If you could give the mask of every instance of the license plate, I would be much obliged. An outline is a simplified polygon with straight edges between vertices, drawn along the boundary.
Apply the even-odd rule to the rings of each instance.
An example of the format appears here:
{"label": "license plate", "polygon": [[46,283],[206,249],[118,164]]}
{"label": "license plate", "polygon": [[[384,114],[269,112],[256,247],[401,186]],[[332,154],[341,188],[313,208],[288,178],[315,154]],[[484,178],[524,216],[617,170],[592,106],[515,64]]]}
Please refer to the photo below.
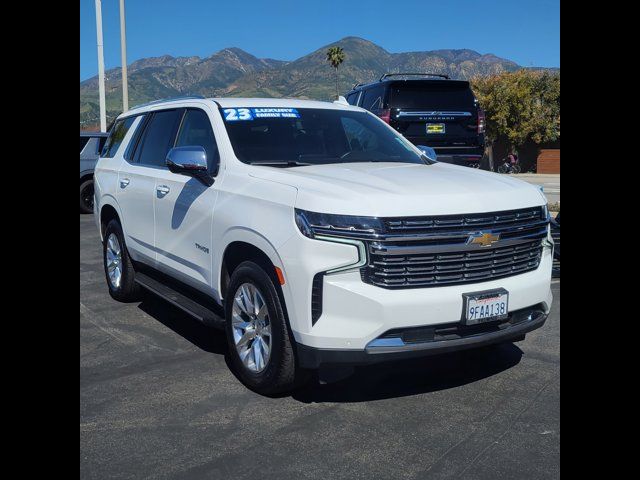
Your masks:
{"label": "license plate", "polygon": [[470,325],[491,321],[504,319],[508,317],[508,292],[504,289],[496,289],[487,291],[468,293],[463,294],[464,308],[463,320],[465,324]]}
{"label": "license plate", "polygon": [[445,132],[445,124],[443,123],[427,123],[426,126],[426,133],[429,134],[444,134]]}

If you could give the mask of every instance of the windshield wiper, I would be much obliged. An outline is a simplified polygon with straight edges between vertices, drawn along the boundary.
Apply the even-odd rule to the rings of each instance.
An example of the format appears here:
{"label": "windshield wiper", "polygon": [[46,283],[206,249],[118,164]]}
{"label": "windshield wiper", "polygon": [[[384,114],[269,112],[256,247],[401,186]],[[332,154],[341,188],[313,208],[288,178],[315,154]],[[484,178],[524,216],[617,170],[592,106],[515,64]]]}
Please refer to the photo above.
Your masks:
{"label": "windshield wiper", "polygon": [[265,166],[291,167],[302,166],[308,166],[313,165],[310,163],[290,160],[288,161],[260,161],[248,162],[252,165]]}

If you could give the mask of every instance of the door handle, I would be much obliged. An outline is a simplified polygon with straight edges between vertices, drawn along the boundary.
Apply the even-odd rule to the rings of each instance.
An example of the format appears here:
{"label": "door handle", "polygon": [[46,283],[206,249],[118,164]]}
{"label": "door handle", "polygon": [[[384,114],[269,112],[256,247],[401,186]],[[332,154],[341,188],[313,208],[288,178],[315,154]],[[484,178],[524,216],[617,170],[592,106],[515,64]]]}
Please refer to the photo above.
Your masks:
{"label": "door handle", "polygon": [[164,185],[158,185],[156,189],[159,194],[165,195],[169,193],[170,192],[170,188],[168,186]]}
{"label": "door handle", "polygon": [[123,189],[127,187],[129,185],[130,181],[128,178],[124,178],[120,180],[120,187]]}

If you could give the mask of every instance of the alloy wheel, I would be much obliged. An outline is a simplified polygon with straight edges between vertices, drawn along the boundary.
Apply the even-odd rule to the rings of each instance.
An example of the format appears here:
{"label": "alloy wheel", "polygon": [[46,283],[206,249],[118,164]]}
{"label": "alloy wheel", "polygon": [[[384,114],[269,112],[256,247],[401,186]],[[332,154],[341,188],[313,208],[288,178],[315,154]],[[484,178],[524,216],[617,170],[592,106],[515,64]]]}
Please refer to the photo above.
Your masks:
{"label": "alloy wheel", "polygon": [[272,344],[271,323],[266,302],[262,294],[254,284],[244,282],[235,292],[232,310],[232,323],[233,337],[237,352],[241,361],[245,368],[254,373],[258,373],[264,370],[268,364],[270,357]]}
{"label": "alloy wheel", "polygon": [[122,250],[117,236],[115,233],[111,233],[107,239],[106,252],[106,264],[109,280],[113,288],[117,289],[120,287],[122,278]]}

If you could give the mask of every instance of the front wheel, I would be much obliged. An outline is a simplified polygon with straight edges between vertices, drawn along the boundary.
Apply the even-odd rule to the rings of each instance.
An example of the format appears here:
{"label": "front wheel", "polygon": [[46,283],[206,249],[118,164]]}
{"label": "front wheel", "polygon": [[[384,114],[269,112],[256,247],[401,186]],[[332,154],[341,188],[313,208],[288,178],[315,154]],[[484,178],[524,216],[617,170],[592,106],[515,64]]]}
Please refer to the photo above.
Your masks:
{"label": "front wheel", "polygon": [[236,376],[248,387],[260,394],[269,395],[292,390],[306,378],[305,372],[298,368],[292,345],[292,338],[275,285],[271,277],[257,263],[246,261],[238,266],[231,276],[225,297],[226,332],[228,344],[229,363]]}
{"label": "front wheel", "polygon": [[507,173],[509,169],[507,165],[503,164],[498,167],[498,172],[502,174],[506,174]]}
{"label": "front wheel", "polygon": [[521,169],[520,165],[517,164],[512,166],[512,173],[517,174],[521,173]]}

